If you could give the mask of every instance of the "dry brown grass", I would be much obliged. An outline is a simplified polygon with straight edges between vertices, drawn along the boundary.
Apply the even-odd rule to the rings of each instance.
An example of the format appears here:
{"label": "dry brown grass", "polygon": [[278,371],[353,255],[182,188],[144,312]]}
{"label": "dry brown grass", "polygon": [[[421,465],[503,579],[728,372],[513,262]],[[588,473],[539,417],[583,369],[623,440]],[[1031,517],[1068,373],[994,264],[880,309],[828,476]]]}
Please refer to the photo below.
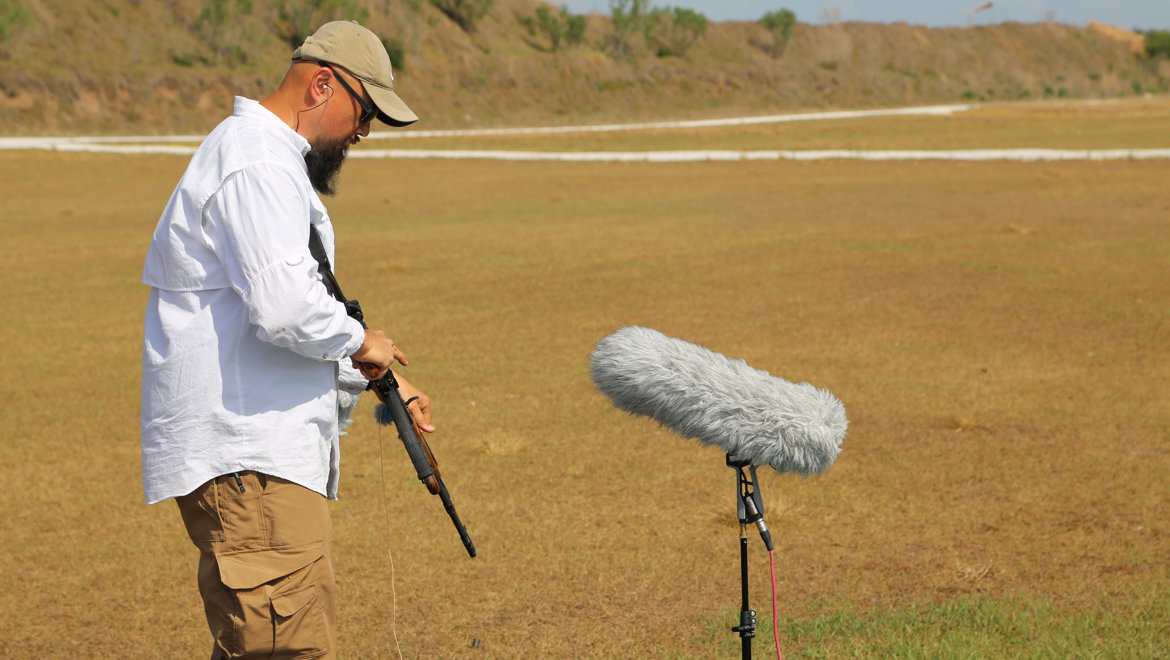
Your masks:
{"label": "dry brown grass", "polygon": [[[407,657],[711,657],[707,624],[738,608],[738,575],[733,476],[720,455],[614,411],[588,380],[593,342],[624,324],[650,325],[794,380],[830,388],[844,401],[852,421],[844,452],[831,472],[816,480],[764,476],[763,490],[777,544],[782,613],[799,617],[945,602],[969,594],[1051,601],[1064,612],[1165,600],[1169,552],[1170,372],[1166,369],[1170,307],[1167,163],[765,163],[640,165],[355,161],[346,166],[341,197],[329,204],[340,232],[338,277],[411,356],[410,377],[436,397],[439,432],[433,446],[481,557],[468,560],[438,503],[416,483],[395,438],[384,432],[387,480],[379,482],[379,435],[365,402],[344,449],[342,499],[333,506],[345,656],[392,657],[389,565],[380,491],[389,496],[398,603],[397,629]],[[172,504],[144,507],[139,484],[137,402],[141,315],[147,291],[137,281],[150,230],[186,159],[0,152],[1,270],[8,313],[0,334],[5,404],[0,411],[0,544],[12,570],[0,607],[0,655],[12,657],[196,657],[207,649],[194,582],[195,558]],[[753,540],[753,604],[766,611],[767,560]]]}

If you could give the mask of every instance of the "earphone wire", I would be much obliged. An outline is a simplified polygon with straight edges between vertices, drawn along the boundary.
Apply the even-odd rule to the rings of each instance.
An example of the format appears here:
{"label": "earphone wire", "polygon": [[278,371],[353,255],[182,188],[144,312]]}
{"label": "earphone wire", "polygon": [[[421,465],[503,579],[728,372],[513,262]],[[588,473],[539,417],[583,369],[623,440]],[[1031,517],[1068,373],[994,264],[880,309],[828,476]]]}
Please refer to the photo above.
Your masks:
{"label": "earphone wire", "polygon": [[296,113],[296,121],[293,130],[298,130],[299,128],[300,115],[305,112],[308,112],[316,109],[329,102],[333,95],[333,89],[326,84],[322,87],[330,89],[331,95],[316,105],[309,108],[302,109]]}
{"label": "earphone wire", "polygon": [[378,424],[379,456],[379,461],[381,477],[381,494],[386,524],[386,534],[387,550],[390,561],[391,575],[392,607],[392,615],[391,619],[392,633],[394,639],[399,660],[403,660],[401,649],[396,630],[396,622],[397,604],[395,578],[395,571],[391,545],[391,527],[390,514],[385,489],[385,480],[383,450],[382,427]]}

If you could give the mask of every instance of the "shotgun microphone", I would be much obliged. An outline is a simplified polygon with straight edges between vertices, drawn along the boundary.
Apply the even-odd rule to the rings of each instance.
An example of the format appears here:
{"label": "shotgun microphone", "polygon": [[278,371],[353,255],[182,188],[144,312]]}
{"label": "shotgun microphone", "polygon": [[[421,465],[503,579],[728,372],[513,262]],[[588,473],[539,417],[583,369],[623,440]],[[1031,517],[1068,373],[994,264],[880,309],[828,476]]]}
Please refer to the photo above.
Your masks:
{"label": "shotgun microphone", "polygon": [[591,356],[592,381],[617,407],[637,416],[646,416],[681,435],[725,450],[729,457],[771,467],[778,473],[796,472],[806,477],[824,472],[837,458],[848,424],[843,404],[828,391],[805,383],[794,384],[700,346],[668,336],[650,328],[630,326],[601,339]]}

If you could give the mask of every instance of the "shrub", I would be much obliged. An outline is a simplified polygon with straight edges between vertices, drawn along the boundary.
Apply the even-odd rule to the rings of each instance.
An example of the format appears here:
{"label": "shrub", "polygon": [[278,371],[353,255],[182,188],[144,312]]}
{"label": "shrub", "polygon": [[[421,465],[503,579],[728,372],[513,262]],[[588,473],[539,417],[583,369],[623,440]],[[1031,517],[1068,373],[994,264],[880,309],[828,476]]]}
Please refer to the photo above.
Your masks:
{"label": "shrub", "polygon": [[650,9],[651,4],[650,0],[610,0],[611,17],[614,28],[614,34],[607,39],[606,48],[612,56],[628,56],[633,54],[634,50],[633,42],[635,35],[641,35],[644,41],[649,41],[649,35],[656,15]]}
{"label": "shrub", "polygon": [[1144,36],[1144,47],[1146,52],[1151,58],[1161,56],[1166,57],[1170,57],[1170,30],[1148,30]]}
{"label": "shrub", "polygon": [[431,4],[453,21],[466,32],[470,33],[475,31],[476,24],[484,17],[494,4],[496,0],[431,0]]}
{"label": "shrub", "polygon": [[704,36],[707,28],[708,20],[705,15],[690,9],[674,7],[669,8],[663,12],[655,12],[654,16],[661,35],[658,51],[659,57],[670,55],[683,56],[697,40]]}
{"label": "shrub", "polygon": [[194,24],[195,31],[211,51],[210,63],[218,65],[223,64],[233,67],[247,63],[249,59],[248,51],[240,44],[255,44],[259,38],[259,32],[254,23],[246,19],[252,14],[254,4],[253,0],[205,0],[198,18]]}
{"label": "shrub", "polygon": [[386,40],[384,37],[380,39],[389,56],[392,66],[395,71],[401,71],[405,70],[405,45],[403,41],[399,39]]}
{"label": "shrub", "polygon": [[30,15],[28,10],[22,3],[9,0],[0,0],[0,43],[4,43],[8,40],[12,33],[13,28],[19,25],[26,26],[30,23]]}
{"label": "shrub", "polygon": [[772,33],[772,57],[777,58],[782,56],[794,30],[796,19],[794,12],[785,8],[776,11],[767,13],[759,20],[760,24]]}
{"label": "shrub", "polygon": [[556,14],[546,5],[541,5],[537,8],[534,16],[519,17],[518,21],[527,28],[530,35],[534,36],[539,32],[547,38],[550,44],[550,50],[554,52],[558,50],[562,42],[569,45],[581,43],[585,35],[586,22],[584,16],[570,14],[566,6],[562,6]]}
{"label": "shrub", "polygon": [[353,0],[282,0],[277,6],[280,23],[278,29],[279,36],[293,48],[299,47],[305,39],[324,23],[339,19],[355,20],[361,23],[368,19],[370,12]]}

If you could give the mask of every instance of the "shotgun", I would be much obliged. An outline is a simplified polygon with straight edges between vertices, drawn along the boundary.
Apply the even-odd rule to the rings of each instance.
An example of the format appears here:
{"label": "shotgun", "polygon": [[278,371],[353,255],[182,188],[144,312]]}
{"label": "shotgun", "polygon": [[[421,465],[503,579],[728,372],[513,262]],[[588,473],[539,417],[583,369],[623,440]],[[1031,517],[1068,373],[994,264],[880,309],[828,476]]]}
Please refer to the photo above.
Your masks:
{"label": "shotgun", "polygon": [[[455,526],[470,557],[476,557],[475,547],[458,515],[441,476],[436,460],[421,432],[414,424],[399,391],[399,385],[392,371],[387,370],[383,377],[369,382],[367,389],[372,390],[382,403],[384,410],[378,411],[378,422],[384,424],[393,423],[419,478],[431,494],[439,495],[445,509]],[[350,300],[345,297],[332,271],[320,237],[315,227],[310,225],[309,249],[318,264],[318,271],[331,295],[344,304],[347,314],[367,328],[361,307],[357,300]]]}

